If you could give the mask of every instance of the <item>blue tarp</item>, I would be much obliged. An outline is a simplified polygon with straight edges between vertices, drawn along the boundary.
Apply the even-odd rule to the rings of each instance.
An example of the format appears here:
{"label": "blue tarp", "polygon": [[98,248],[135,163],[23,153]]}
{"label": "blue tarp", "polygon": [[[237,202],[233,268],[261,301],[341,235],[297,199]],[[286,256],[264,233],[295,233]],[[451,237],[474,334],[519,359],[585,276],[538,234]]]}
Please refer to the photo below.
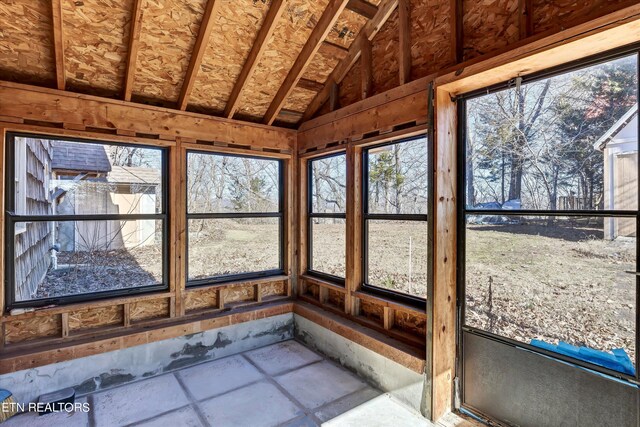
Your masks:
{"label": "blue tarp", "polygon": [[531,345],[550,351],[584,361],[623,373],[631,375],[635,375],[635,369],[631,360],[624,349],[614,349],[610,352],[597,350],[586,347],[577,347],[561,341],[557,345],[551,344],[541,340],[531,340]]}

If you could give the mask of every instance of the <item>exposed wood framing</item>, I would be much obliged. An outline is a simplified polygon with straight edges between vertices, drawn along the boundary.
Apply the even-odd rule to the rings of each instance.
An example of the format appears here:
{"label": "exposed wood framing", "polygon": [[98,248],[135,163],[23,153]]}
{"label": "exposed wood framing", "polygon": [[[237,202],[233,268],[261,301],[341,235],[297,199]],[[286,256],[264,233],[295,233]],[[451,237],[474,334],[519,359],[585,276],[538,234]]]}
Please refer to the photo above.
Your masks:
{"label": "exposed wood framing", "polygon": [[372,63],[372,54],[371,41],[364,37],[361,41],[362,44],[361,49],[360,65],[361,75],[361,99],[365,99],[371,96],[373,84]]}
{"label": "exposed wood framing", "polygon": [[347,9],[359,14],[367,18],[367,19],[371,19],[377,14],[378,8],[374,5],[365,0],[349,0],[347,5]]}
{"label": "exposed wood framing", "polygon": [[450,51],[452,55],[452,59],[454,63],[459,63],[463,61],[464,55],[464,45],[463,6],[463,0],[450,0],[450,35],[451,44]]}
{"label": "exposed wood framing", "polygon": [[329,97],[331,84],[335,83],[339,84],[359,58],[361,54],[362,43],[361,39],[365,38],[371,41],[398,6],[398,0],[384,0],[380,3],[376,16],[367,22],[351,45],[348,52],[347,56],[336,66],[327,80],[324,90],[318,93],[311,102],[304,113],[303,120],[309,120],[327,100]]}
{"label": "exposed wood framing", "polygon": [[186,109],[196,78],[201,66],[203,57],[213,29],[217,12],[222,0],[208,0],[207,4],[200,26],[199,32],[191,56],[189,64],[181,90],[178,101],[178,108],[183,111]]}
{"label": "exposed wood framing", "polygon": [[533,0],[519,0],[518,3],[519,32],[519,36],[521,40],[533,35]]}
{"label": "exposed wood framing", "polygon": [[347,149],[346,155],[347,171],[354,171],[347,174],[346,212],[347,216],[346,224],[347,228],[346,247],[346,265],[347,277],[345,283],[347,291],[347,312],[352,315],[356,316],[360,313],[357,304],[360,301],[352,296],[354,292],[359,290],[362,282],[362,265],[363,257],[362,220],[362,195],[360,190],[363,186],[362,167],[362,150],[352,144]]}
{"label": "exposed wood framing", "polygon": [[332,83],[331,88],[329,102],[329,107],[330,111],[334,111],[338,109],[339,109],[339,88],[338,84],[334,83]]}
{"label": "exposed wood framing", "polygon": [[265,148],[292,152],[295,143],[296,135],[295,131],[226,119],[150,106],[142,105],[78,94],[5,82],[0,82],[0,114],[24,120],[52,123],[69,123],[102,130],[119,130],[130,131],[143,136],[153,135],[171,138],[181,137],[205,141],[215,141],[242,146],[241,148]]}
{"label": "exposed wood framing", "polygon": [[134,0],[134,6],[132,16],[127,55],[127,64],[125,74],[124,90],[123,97],[125,101],[130,101],[131,99],[137,63],[138,52],[140,44],[140,38],[143,14],[142,13],[142,0]]}
{"label": "exposed wood framing", "polygon": [[328,57],[342,58],[346,56],[349,51],[347,48],[325,40],[321,44],[318,50],[318,52]]}
{"label": "exposed wood framing", "polygon": [[431,319],[433,333],[432,354],[427,356],[432,359],[432,370],[431,375],[432,386],[431,419],[436,420],[451,410],[452,404],[451,397],[453,393],[453,380],[455,376],[456,326],[456,182],[457,113],[456,105],[447,91],[437,89],[435,104],[435,129],[434,160],[435,164],[434,227],[437,238],[434,243],[433,304],[433,315]]}
{"label": "exposed wood framing", "polygon": [[263,123],[271,125],[282,108],[286,99],[293,89],[316,53],[346,6],[348,0],[330,0],[328,5],[323,13],[293,65],[284,81],[270,105],[263,119]]}
{"label": "exposed wood framing", "polygon": [[62,0],[52,0],[53,39],[54,41],[54,52],[56,71],[57,88],[60,90],[65,90],[66,82],[65,62],[64,53],[64,36],[62,10]]}
{"label": "exposed wood framing", "polygon": [[398,52],[399,74],[399,82],[401,86],[409,82],[411,78],[411,24],[410,19],[411,15],[410,8],[410,0],[399,0],[398,6],[399,16],[399,47]]}
{"label": "exposed wood framing", "polygon": [[250,52],[244,64],[240,74],[234,86],[224,111],[224,117],[232,118],[238,107],[238,102],[241,98],[242,94],[247,82],[252,75],[263,54],[280,18],[289,0],[274,0],[271,4],[269,10]]}
{"label": "exposed wood framing", "polygon": [[324,84],[311,80],[303,78],[301,78],[298,82],[297,87],[305,89],[312,91],[319,92],[324,89]]}

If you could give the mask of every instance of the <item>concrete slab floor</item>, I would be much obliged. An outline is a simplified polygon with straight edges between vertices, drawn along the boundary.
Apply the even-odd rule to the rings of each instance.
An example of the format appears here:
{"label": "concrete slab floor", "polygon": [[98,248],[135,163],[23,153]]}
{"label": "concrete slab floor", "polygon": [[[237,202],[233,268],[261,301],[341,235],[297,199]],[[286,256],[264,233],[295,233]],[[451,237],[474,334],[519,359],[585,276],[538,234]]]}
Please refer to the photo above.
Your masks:
{"label": "concrete slab floor", "polygon": [[21,414],[10,419],[1,427],[32,426],[94,427],[113,426],[185,426],[200,427],[213,426],[272,427],[288,426],[295,427],[332,426],[435,426],[389,395],[372,387],[345,369],[295,341],[286,341],[280,343],[128,384],[82,397],[80,401],[90,403],[89,413],[60,413],[38,416],[33,413]]}

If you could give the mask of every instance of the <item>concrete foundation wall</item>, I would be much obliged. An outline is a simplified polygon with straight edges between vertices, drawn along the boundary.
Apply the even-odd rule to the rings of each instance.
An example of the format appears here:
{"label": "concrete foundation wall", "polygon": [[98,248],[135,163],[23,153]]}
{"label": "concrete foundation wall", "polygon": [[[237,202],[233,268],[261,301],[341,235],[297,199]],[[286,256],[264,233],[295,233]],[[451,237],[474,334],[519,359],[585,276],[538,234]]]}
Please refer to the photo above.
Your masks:
{"label": "concrete foundation wall", "polygon": [[299,315],[294,315],[295,321],[295,337],[306,345],[320,352],[361,376],[383,391],[387,392],[417,411],[421,411],[425,384],[425,375],[417,373],[389,359],[315,323]]}
{"label": "concrete foundation wall", "polygon": [[293,314],[289,313],[258,320],[233,325],[195,334],[142,345],[12,373],[0,376],[0,387],[11,391],[18,402],[25,403],[35,401],[41,394],[69,387],[75,387],[78,395],[111,387],[210,360],[216,359],[293,338],[294,326]]}

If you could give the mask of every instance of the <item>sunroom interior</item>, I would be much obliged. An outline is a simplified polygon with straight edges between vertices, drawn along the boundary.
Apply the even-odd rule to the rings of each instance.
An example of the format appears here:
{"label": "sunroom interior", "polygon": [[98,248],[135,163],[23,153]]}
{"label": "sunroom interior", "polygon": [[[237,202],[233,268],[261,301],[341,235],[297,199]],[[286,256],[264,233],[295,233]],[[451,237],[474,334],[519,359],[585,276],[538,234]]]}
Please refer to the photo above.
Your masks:
{"label": "sunroom interior", "polygon": [[[640,426],[639,277],[638,101],[640,66],[640,4],[635,0],[100,0],[5,0],[0,3],[0,210],[0,308],[0,420],[7,425],[371,426],[402,425],[467,426]],[[40,416],[41,404],[67,396],[80,405]]]}

